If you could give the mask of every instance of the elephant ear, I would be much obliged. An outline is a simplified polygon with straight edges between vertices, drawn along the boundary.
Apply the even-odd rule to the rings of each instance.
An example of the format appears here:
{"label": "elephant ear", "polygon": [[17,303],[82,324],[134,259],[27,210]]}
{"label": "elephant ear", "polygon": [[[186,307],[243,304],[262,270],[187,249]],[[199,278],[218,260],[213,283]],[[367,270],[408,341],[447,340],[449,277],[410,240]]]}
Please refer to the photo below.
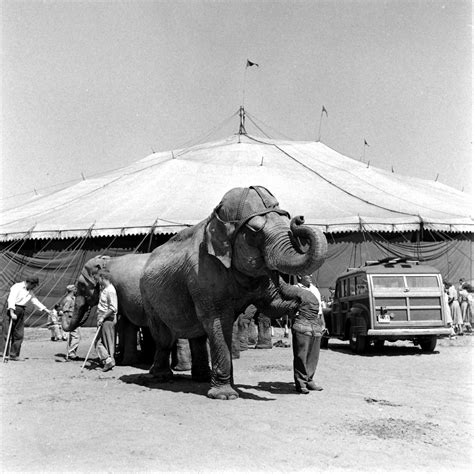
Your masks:
{"label": "elephant ear", "polygon": [[218,213],[218,209],[216,209],[210,218],[205,230],[206,234],[207,248],[208,253],[219,259],[226,268],[230,268],[232,259],[232,237],[236,226],[232,223],[226,222],[219,218]]}

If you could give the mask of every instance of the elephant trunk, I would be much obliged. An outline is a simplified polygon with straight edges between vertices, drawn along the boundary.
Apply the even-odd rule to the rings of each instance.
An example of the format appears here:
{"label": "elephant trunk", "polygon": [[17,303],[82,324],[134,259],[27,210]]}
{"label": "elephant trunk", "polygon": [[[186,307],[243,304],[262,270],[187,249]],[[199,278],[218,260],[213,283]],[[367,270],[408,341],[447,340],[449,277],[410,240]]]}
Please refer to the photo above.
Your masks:
{"label": "elephant trunk", "polygon": [[304,220],[300,215],[292,219],[290,225],[290,231],[282,229],[277,230],[266,236],[265,249],[265,259],[269,268],[273,269],[285,274],[296,275],[296,274],[305,275],[311,274],[319,268],[323,263],[325,259],[327,251],[327,242],[323,233],[318,229],[313,230],[308,227],[303,225]]}
{"label": "elephant trunk", "polygon": [[74,309],[73,314],[71,318],[63,317],[61,321],[62,329],[67,332],[74,331],[80,325],[83,320],[84,316],[89,308],[85,298],[82,296],[77,296],[75,300]]}

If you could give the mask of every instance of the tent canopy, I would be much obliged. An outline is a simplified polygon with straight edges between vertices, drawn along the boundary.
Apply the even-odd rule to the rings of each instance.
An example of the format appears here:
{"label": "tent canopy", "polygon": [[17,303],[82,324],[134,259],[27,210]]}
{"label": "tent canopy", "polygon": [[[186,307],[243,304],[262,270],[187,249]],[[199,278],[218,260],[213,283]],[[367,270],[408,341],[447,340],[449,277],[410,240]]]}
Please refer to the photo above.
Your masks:
{"label": "tent canopy", "polygon": [[0,241],[31,239],[109,236],[155,233],[175,233],[206,218],[228,190],[234,187],[264,186],[274,193],[282,208],[294,215],[304,215],[307,224],[327,232],[373,231],[402,232],[422,228],[447,232],[474,232],[471,200],[468,195],[440,183],[388,172],[342,155],[320,142],[300,142],[260,138],[247,135],[235,135],[225,139],[178,150],[156,153],[125,167],[96,178],[86,180],[60,191],[29,201],[18,207],[2,212],[0,224]]}

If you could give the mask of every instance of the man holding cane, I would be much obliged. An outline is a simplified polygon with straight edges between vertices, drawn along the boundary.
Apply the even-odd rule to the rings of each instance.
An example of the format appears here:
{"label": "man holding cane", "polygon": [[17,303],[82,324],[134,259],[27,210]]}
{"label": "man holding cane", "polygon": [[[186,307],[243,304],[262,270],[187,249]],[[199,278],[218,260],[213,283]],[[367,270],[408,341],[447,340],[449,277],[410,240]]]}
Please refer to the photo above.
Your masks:
{"label": "man holding cane", "polygon": [[112,286],[110,272],[104,269],[99,271],[97,278],[101,289],[97,311],[97,326],[101,328],[95,343],[95,349],[103,365],[103,372],[111,370],[115,365],[114,355],[115,351],[115,327],[117,320],[117,316],[118,304],[116,289]]}
{"label": "man holding cane", "polygon": [[18,361],[22,343],[24,338],[24,316],[26,304],[30,301],[40,310],[50,314],[50,311],[37,299],[32,290],[38,286],[39,282],[38,277],[28,277],[23,281],[15,284],[11,287],[8,299],[8,309],[3,322],[3,336],[5,345],[4,350],[7,355],[9,342],[8,338],[8,334],[4,329],[11,327],[10,334],[11,344],[9,356],[9,360],[14,361]]}

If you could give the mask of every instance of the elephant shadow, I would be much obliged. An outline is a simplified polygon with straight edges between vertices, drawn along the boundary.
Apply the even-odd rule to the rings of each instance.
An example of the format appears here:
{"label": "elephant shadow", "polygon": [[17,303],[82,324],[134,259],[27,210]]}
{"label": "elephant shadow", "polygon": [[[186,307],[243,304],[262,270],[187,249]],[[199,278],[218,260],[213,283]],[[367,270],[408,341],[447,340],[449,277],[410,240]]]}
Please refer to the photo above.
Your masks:
{"label": "elephant shadow", "polygon": [[[207,393],[209,389],[209,382],[200,383],[192,380],[191,375],[183,374],[175,374],[171,380],[163,382],[158,380],[150,374],[138,373],[140,374],[130,374],[119,377],[119,380],[127,384],[132,384],[151,389],[155,389],[177,393],[187,393],[207,397]],[[243,385],[239,384],[234,386],[241,399],[250,399],[260,401],[273,401],[274,399],[253,394],[241,389],[265,390],[264,388],[260,388],[260,384],[265,384],[265,382],[261,382],[258,387],[247,385]]]}
{"label": "elephant shadow", "polygon": [[[239,393],[243,393],[238,389],[243,389],[256,390],[268,392],[274,395],[295,395],[295,387],[293,382],[273,382],[259,381],[257,386],[240,384],[236,385],[237,390]],[[242,398],[247,398],[244,396],[242,396]],[[274,400],[274,398],[271,399]],[[252,397],[247,397],[248,398]]]}

